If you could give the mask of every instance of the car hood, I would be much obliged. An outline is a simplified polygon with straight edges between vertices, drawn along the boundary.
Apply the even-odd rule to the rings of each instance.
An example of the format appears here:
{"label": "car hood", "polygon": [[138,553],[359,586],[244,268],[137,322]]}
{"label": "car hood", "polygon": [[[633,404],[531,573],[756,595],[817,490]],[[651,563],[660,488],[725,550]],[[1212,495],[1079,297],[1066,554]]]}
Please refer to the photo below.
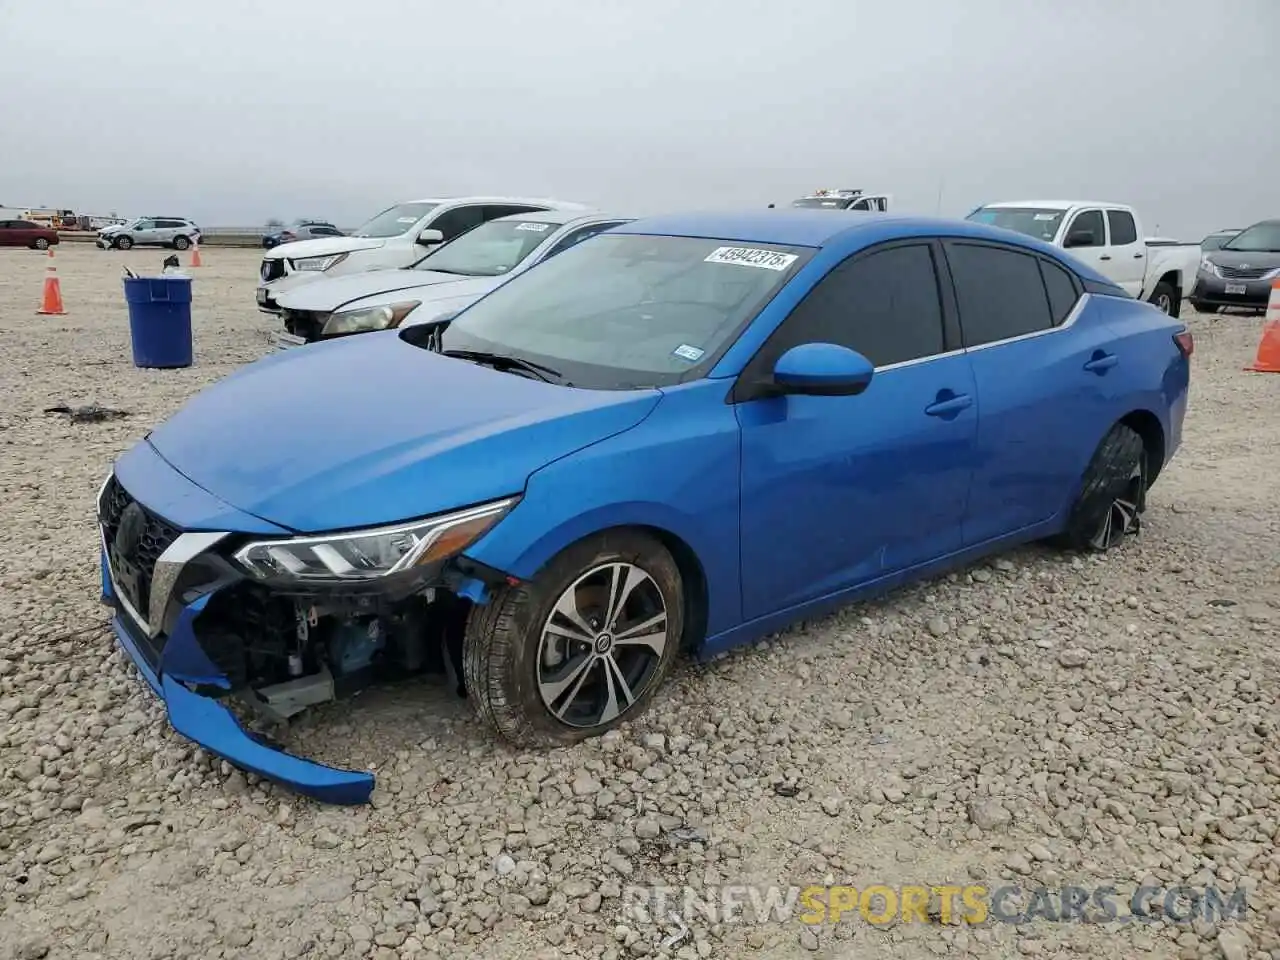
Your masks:
{"label": "car hood", "polygon": [[287,242],[272,248],[263,255],[268,259],[299,259],[332,255],[380,248],[386,245],[386,240],[381,238],[333,237]]}
{"label": "car hood", "polygon": [[229,505],[290,530],[311,533],[399,522],[522,492],[530,475],[548,463],[635,426],[651,412],[661,397],[661,391],[594,391],[554,385],[435,354],[402,341],[397,331],[384,331],[276,353],[247,366],[200,393],[147,437],[150,444],[179,473]]}
{"label": "car hood", "polygon": [[[447,285],[450,292],[463,292],[465,284],[480,284],[486,291],[492,288],[495,278],[473,278],[431,271],[407,269],[384,269],[357,273],[346,276],[325,278],[324,282],[307,286],[279,299],[280,306],[288,309],[317,312],[334,312],[364,298],[443,285]],[[394,302],[405,299],[422,299],[416,295],[412,297],[397,297]]]}
{"label": "car hood", "polygon": [[1205,254],[1215,265],[1237,268],[1271,269],[1280,268],[1280,252],[1252,251],[1237,251],[1221,248]]}

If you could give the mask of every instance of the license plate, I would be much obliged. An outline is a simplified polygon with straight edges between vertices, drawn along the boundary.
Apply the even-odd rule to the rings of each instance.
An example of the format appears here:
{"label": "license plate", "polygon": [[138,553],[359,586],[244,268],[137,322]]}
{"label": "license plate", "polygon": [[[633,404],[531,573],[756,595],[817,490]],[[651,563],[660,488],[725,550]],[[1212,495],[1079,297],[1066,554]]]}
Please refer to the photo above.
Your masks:
{"label": "license plate", "polygon": [[258,305],[266,305],[268,298],[268,291],[264,288],[259,288],[256,292],[256,297]]}
{"label": "license plate", "polygon": [[285,332],[275,333],[273,338],[278,349],[286,349],[304,345],[308,342],[302,337]]}
{"label": "license plate", "polygon": [[1229,295],[1242,295],[1247,293],[1247,284],[1229,283],[1225,284],[1225,292]]}

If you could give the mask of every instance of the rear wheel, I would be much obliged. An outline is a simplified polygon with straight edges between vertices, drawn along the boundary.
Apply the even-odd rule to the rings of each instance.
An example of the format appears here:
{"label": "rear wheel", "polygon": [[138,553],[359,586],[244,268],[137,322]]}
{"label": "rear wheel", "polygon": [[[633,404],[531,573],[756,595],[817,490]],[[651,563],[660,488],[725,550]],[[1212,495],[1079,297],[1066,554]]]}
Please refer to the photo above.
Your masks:
{"label": "rear wheel", "polygon": [[1072,507],[1064,532],[1055,539],[1059,545],[1069,549],[1100,552],[1111,549],[1129,535],[1140,532],[1141,516],[1145,509],[1149,473],[1145,446],[1140,434],[1124,424],[1116,424],[1099,445],[1084,475],[1079,495]]}
{"label": "rear wheel", "polygon": [[126,235],[127,236],[121,236],[116,239],[114,244],[118,250],[130,250],[134,244],[132,238]]}
{"label": "rear wheel", "polygon": [[173,241],[173,245],[176,250],[184,251],[190,247],[190,240],[185,236],[177,236]]}
{"label": "rear wheel", "polygon": [[1180,305],[1177,290],[1167,282],[1159,282],[1149,298],[1149,302],[1156,306],[1167,315],[1174,316],[1178,314]]}
{"label": "rear wheel", "polygon": [[33,244],[34,248],[42,251],[47,250],[50,245],[49,240],[43,237],[40,237],[35,240]]}
{"label": "rear wheel", "polygon": [[635,531],[616,531],[592,537],[564,550],[529,583],[498,589],[486,604],[474,607],[468,619],[463,652],[463,671],[467,692],[481,718],[507,740],[523,746],[555,746],[597,736],[643,711],[672,666],[682,637],[684,593],[678,567],[668,551],[653,538]]}

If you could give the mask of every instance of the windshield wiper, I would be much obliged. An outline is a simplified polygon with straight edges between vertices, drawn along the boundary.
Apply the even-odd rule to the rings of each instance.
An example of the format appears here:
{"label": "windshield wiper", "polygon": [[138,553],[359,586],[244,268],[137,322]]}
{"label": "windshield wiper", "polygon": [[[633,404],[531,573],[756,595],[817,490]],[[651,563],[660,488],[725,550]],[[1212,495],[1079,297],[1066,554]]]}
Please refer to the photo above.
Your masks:
{"label": "windshield wiper", "polygon": [[520,369],[545,382],[563,382],[563,375],[557,370],[519,357],[486,351],[454,349],[440,351],[443,355],[479,363],[487,363],[500,370],[507,369]]}

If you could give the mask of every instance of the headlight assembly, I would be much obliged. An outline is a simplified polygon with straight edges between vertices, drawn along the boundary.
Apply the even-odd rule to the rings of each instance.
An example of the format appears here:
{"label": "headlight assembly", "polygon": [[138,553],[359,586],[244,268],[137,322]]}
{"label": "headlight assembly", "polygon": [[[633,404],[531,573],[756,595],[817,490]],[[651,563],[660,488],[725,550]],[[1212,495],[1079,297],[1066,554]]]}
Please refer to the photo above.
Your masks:
{"label": "headlight assembly", "polygon": [[234,558],[246,571],[258,579],[333,582],[369,581],[446,559],[459,553],[476,541],[510,511],[520,498],[512,497],[414,522],[342,533],[285,539],[262,540],[249,543],[235,553]]}
{"label": "headlight assembly", "polygon": [[312,257],[293,260],[292,264],[294,271],[315,272],[325,271],[346,259],[348,253],[341,253],[335,255]]}
{"label": "headlight assembly", "polygon": [[1199,270],[1213,276],[1217,275],[1216,265],[1206,256],[1202,256],[1200,263]]}
{"label": "headlight assembly", "polygon": [[332,314],[322,327],[321,335],[325,336],[382,330],[398,327],[405,317],[420,305],[420,301],[409,301],[395,304],[353,310]]}

